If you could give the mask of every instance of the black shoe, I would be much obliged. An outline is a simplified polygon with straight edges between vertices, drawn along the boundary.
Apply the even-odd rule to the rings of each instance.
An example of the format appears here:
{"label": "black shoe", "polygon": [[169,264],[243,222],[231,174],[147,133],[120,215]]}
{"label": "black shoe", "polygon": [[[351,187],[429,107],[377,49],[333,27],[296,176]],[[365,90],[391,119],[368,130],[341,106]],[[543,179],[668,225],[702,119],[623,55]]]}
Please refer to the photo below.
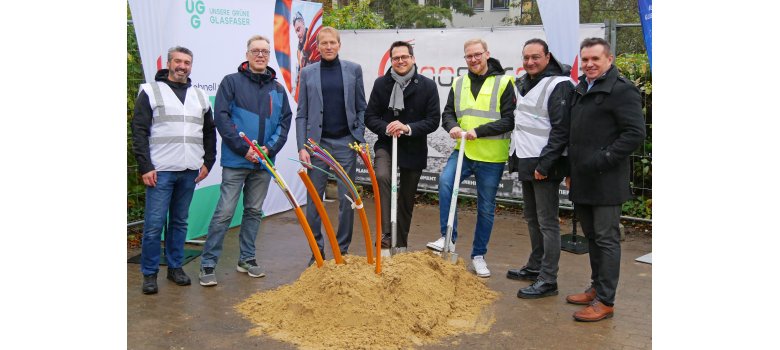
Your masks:
{"label": "black shoe", "polygon": [[[315,264],[316,260],[314,256],[312,255],[307,265],[307,267],[308,267]],[[324,262],[325,258],[323,255],[323,260]]]}
{"label": "black shoe", "polygon": [[177,285],[182,286],[190,285],[191,281],[189,277],[185,274],[182,268],[168,268],[167,273],[167,279],[175,282]]}
{"label": "black shoe", "polygon": [[143,294],[155,294],[158,292],[157,281],[157,273],[153,273],[155,274],[148,275],[144,275],[142,289]]}
{"label": "black shoe", "polygon": [[557,283],[548,283],[539,279],[531,285],[527,287],[520,289],[517,294],[518,298],[529,299],[533,299],[545,297],[550,296],[558,295],[558,288]]}
{"label": "black shoe", "polygon": [[389,236],[383,236],[381,242],[381,249],[389,249],[391,248],[392,238]]}
{"label": "black shoe", "polygon": [[507,274],[507,278],[517,280],[523,280],[536,281],[539,275],[539,270],[533,270],[529,269],[525,266],[521,267],[523,268],[517,269],[512,269],[508,270]]}

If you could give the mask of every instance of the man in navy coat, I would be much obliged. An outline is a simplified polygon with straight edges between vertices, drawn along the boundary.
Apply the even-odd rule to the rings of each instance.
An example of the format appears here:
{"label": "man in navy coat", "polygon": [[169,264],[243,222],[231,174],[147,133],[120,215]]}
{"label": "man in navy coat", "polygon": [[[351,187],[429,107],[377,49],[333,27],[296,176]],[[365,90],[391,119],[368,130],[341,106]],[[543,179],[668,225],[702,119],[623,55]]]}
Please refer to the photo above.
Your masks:
{"label": "man in navy coat", "polygon": [[621,249],[620,244],[619,223],[622,203],[631,198],[629,184],[630,170],[629,157],[642,143],[645,137],[645,128],[639,91],[633,83],[619,74],[608,42],[600,38],[589,38],[582,41],[580,52],[581,68],[584,73],[576,87],[571,112],[570,136],[568,149],[571,168],[570,197],[588,242],[592,285],[582,293],[566,296],[567,303],[589,305],[572,316],[579,321],[598,321],[612,316],[619,274]]}

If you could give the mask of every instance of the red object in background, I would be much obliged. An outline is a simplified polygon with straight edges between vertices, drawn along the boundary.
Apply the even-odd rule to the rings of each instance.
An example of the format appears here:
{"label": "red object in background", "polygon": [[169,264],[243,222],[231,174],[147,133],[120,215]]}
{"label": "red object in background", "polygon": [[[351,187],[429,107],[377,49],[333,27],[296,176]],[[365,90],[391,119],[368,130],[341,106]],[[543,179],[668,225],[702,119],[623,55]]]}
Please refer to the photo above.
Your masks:
{"label": "red object in background", "polygon": [[571,70],[570,75],[572,80],[574,81],[575,85],[578,83],[579,70],[578,63],[579,59],[579,55],[576,55],[574,59]]}

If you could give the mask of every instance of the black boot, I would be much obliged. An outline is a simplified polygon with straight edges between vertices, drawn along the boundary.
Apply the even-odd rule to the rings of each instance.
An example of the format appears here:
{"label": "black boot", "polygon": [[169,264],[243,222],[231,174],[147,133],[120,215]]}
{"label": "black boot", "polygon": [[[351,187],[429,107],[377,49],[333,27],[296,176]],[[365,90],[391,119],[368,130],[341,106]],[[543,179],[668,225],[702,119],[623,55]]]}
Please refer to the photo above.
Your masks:
{"label": "black boot", "polygon": [[176,283],[177,285],[182,286],[190,285],[191,281],[189,277],[185,274],[182,268],[167,268],[167,279],[172,281]]}
{"label": "black boot", "polygon": [[155,274],[148,275],[144,275],[142,290],[143,294],[155,294],[158,292],[157,281],[157,273],[153,273]]}
{"label": "black boot", "polygon": [[533,299],[545,297],[550,296],[558,295],[558,288],[557,283],[549,283],[544,281],[538,278],[533,284],[527,287],[520,289],[517,294],[518,298],[529,299]]}
{"label": "black boot", "polygon": [[532,270],[527,267],[526,265],[519,269],[512,269],[508,270],[507,274],[507,278],[517,280],[525,280],[534,281],[538,278],[539,274],[539,270]]}

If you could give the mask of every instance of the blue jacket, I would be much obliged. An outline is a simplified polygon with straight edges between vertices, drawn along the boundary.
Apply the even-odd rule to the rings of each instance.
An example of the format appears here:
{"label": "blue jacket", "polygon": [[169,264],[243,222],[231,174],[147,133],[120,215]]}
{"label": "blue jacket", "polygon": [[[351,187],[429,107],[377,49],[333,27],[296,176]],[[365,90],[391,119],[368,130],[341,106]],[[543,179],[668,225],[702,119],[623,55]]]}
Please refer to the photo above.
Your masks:
{"label": "blue jacket", "polygon": [[260,145],[267,147],[269,156],[273,161],[286,142],[292,115],[286,92],[282,85],[276,81],[276,72],[268,66],[265,74],[254,73],[249,70],[248,62],[243,62],[238,68],[238,72],[225,76],[218,89],[215,101],[215,111],[214,116],[216,127],[222,139],[220,164],[224,167],[255,169],[261,169],[261,165],[250,162],[244,158],[250,147],[239,137],[239,132],[244,132],[250,140],[257,140]]}

